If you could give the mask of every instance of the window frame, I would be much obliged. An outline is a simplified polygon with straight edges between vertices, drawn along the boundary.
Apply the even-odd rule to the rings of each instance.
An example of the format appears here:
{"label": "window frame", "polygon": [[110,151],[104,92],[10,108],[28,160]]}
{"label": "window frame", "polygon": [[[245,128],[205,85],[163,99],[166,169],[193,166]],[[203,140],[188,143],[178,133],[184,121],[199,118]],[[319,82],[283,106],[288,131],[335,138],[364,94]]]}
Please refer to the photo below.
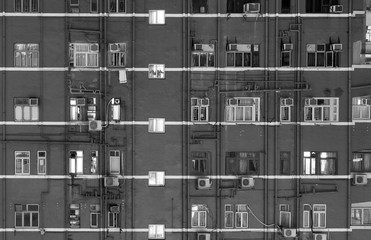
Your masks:
{"label": "window frame", "polygon": [[[225,170],[225,174],[228,175],[259,175],[260,171],[260,161],[261,157],[259,152],[250,151],[248,152],[228,152],[226,153]],[[241,169],[241,161],[245,161],[246,163],[246,172],[242,172]],[[254,168],[253,170],[251,167],[252,165]]]}
{"label": "window frame", "polygon": [[149,171],[148,174],[148,186],[165,186],[165,171]]}
{"label": "window frame", "polygon": [[[71,174],[82,175],[84,172],[84,157],[83,150],[70,150],[69,153],[69,174]],[[76,158],[72,158],[71,155],[72,151],[76,153]],[[81,155],[78,154],[81,153]],[[78,166],[82,165],[81,166],[81,167]],[[73,162],[73,166],[72,164]]]}
{"label": "window frame", "polygon": [[[283,175],[290,175],[291,166],[291,152],[287,151],[281,151],[280,154],[280,174]],[[288,168],[285,170],[285,161]],[[283,156],[286,155],[288,156]],[[286,171],[287,170],[287,173]]]}
{"label": "window frame", "polygon": [[[303,154],[303,159],[302,174],[305,175],[337,175],[338,173],[337,167],[338,163],[338,153],[335,151],[304,151]],[[323,164],[327,165],[329,161],[328,160],[332,161],[332,166],[331,164],[329,165],[333,167],[333,169],[327,170],[333,172],[332,174],[328,174],[322,173],[321,172],[324,167],[322,164]],[[333,154],[336,156],[321,156],[322,154],[326,155]]]}
{"label": "window frame", "polygon": [[148,227],[148,239],[165,239],[165,225],[163,224],[149,224]]}
{"label": "window frame", "polygon": [[[370,103],[371,105],[371,100],[370,96],[361,96],[357,97],[353,97],[352,100],[352,119],[355,120],[367,120],[371,119],[371,108]],[[359,117],[355,117],[355,108],[361,109],[359,111],[360,115]],[[366,110],[366,116],[363,116],[362,113],[364,114],[365,111],[364,110]],[[362,110],[363,109],[363,112]]]}
{"label": "window frame", "polygon": [[[279,207],[279,222],[279,226],[287,228],[291,228],[291,223],[292,221],[291,216],[290,205],[288,204],[280,204]],[[288,216],[288,227],[287,225],[283,225],[283,219],[285,216],[285,214],[287,218]]]}
{"label": "window frame", "polygon": [[[82,97],[73,97],[69,99],[70,113],[70,121],[84,121],[87,115],[86,108],[86,99]],[[83,100],[81,99],[85,99],[83,101],[84,103],[79,103],[80,100],[80,102]]]}
{"label": "window frame", "polygon": [[[194,228],[206,228],[207,226],[207,206],[203,204],[192,204],[191,213],[191,227]],[[202,224],[203,222],[204,224],[204,225]],[[195,220],[197,221],[194,221]]]}
{"label": "window frame", "polygon": [[[371,172],[371,152],[353,152],[352,165],[352,172]],[[356,165],[355,167],[355,162],[359,162],[358,167]],[[367,159],[364,158],[366,158],[365,155],[367,155]],[[367,164],[365,164],[366,160],[367,160]]]}
{"label": "window frame", "polygon": [[166,21],[166,14],[165,10],[149,10],[149,24],[152,25],[164,25]]}
{"label": "window frame", "polygon": [[248,213],[247,204],[236,204],[235,222],[235,228],[240,228],[238,229],[244,228],[248,228]]}
{"label": "window frame", "polygon": [[190,168],[191,170],[191,174],[200,175],[208,175],[210,171],[211,168],[210,163],[211,165],[210,158],[210,152],[204,151],[192,151],[191,154],[191,159],[190,164],[191,164]]}
{"label": "window frame", "polygon": [[[13,53],[14,59],[14,67],[35,68],[39,67],[40,50],[40,46],[39,43],[14,43]],[[31,48],[38,48],[36,49],[29,49]],[[21,48],[22,49],[17,49],[17,48]]]}
{"label": "window frame", "polygon": [[[259,122],[260,120],[260,97],[233,97],[235,98],[228,99],[227,103],[225,107],[225,118],[226,122]],[[252,105],[240,105],[242,100],[248,101],[252,100]],[[242,120],[238,119],[237,120],[238,115],[237,110],[241,110],[240,109],[242,110]],[[233,99],[237,100],[237,105],[233,105],[229,103],[231,99]],[[252,119],[248,119],[250,114]],[[251,114],[248,113],[251,111]]]}
{"label": "window frame", "polygon": [[[371,207],[352,207],[351,210],[351,226],[370,226],[371,224],[371,219],[370,217],[369,223],[364,223],[365,215],[365,210],[369,211],[371,215]],[[354,215],[355,211],[359,211],[361,212],[360,217],[360,224],[354,223]]]}
{"label": "window frame", "polygon": [[[71,65],[76,68],[95,68],[99,67],[100,61],[100,52],[99,43],[92,43],[72,42],[74,43],[69,43],[70,61]],[[92,45],[98,45],[98,50],[96,51],[91,50]]]}
{"label": "window frame", "polygon": [[[110,175],[120,175],[121,171],[121,152],[122,151],[113,149],[109,151],[109,167]],[[119,171],[114,171],[112,162],[114,161],[117,162],[118,160],[119,164]]]}
{"label": "window frame", "polygon": [[[223,209],[225,209],[224,218],[224,227],[227,228],[234,228],[234,220],[235,218],[233,209],[233,205],[231,204],[225,204],[225,208]],[[229,220],[231,221],[230,225],[228,225]]]}
{"label": "window frame", "polygon": [[[31,169],[30,160],[30,151],[15,151],[15,175],[30,175],[30,167]],[[19,172],[17,172],[17,162],[19,162],[20,160],[21,171]],[[25,165],[28,165],[28,168],[27,167],[26,170],[28,169],[29,170],[25,172]],[[22,155],[24,154],[27,156],[19,156]],[[27,163],[25,162],[26,160],[27,162]],[[18,153],[18,157],[17,155]]]}
{"label": "window frame", "polygon": [[[108,6],[107,7],[108,12],[111,13],[126,13],[126,0],[111,0],[107,1]],[[111,10],[111,3],[114,2],[116,6],[115,5],[116,10]],[[120,9],[120,2],[123,2],[123,6],[124,8],[121,12]]]}
{"label": "window frame", "polygon": [[[305,98],[304,113],[304,121],[307,122],[338,122],[339,120],[339,98],[335,97],[314,97],[312,98]],[[318,104],[320,100],[324,104]],[[328,115],[328,119],[325,119],[326,115],[327,113]],[[326,101],[329,101],[329,104],[325,104]],[[315,105],[314,103],[315,100]]]}
{"label": "window frame", "polygon": [[[116,43],[109,43],[108,47],[107,56],[107,63],[108,67],[125,67],[126,65],[126,61],[127,47],[125,42],[118,42]],[[117,50],[111,50],[110,47],[112,44],[116,44],[121,48]]]}
{"label": "window frame", "polygon": [[[228,49],[226,52],[226,67],[259,67],[259,54],[260,46],[259,44],[228,44]],[[236,49],[231,50],[231,49],[230,45],[236,45]],[[237,64],[238,60],[240,60],[240,64]],[[237,59],[237,54],[240,55]],[[233,62],[233,64],[229,63]],[[228,57],[231,56],[233,57]]]}
{"label": "window frame", "polygon": [[[40,113],[39,115],[40,109],[39,104],[39,100],[38,98],[21,98],[17,97],[15,98],[14,99],[14,121],[19,122],[35,122],[39,121]],[[31,103],[31,99],[37,99],[37,104]]]}
{"label": "window frame", "polygon": [[151,79],[165,79],[165,64],[149,64],[148,67],[148,78]]}
{"label": "window frame", "polygon": [[[339,66],[340,56],[340,52],[338,51],[331,50],[328,49],[329,44],[319,43],[313,44],[315,43],[309,43],[307,44],[306,57],[306,66],[309,67],[320,67],[318,68],[327,67],[337,67]],[[310,59],[314,59],[314,63],[310,65],[309,56],[311,55],[315,57]],[[314,44],[315,49],[310,49],[310,46],[313,46]]]}
{"label": "window frame", "polygon": [[[108,215],[107,224],[108,228],[117,228],[118,226],[119,213],[115,212],[108,211],[107,217]],[[111,217],[112,215],[112,218]],[[112,220],[112,223],[111,221]]]}
{"label": "window frame", "polygon": [[[203,98],[195,97],[191,97],[191,121],[194,122],[207,122],[209,121],[209,98]],[[207,105],[202,104],[202,100],[206,100],[208,103]]]}
{"label": "window frame", "polygon": [[[14,224],[15,228],[39,228],[39,220],[40,222],[39,216],[40,218],[39,210],[40,212],[39,204],[15,204],[14,207],[15,207],[14,212]],[[17,214],[19,216],[20,214],[21,218],[22,224],[17,226]],[[25,216],[28,215],[29,215],[29,226],[25,226]],[[29,207],[31,206],[37,206],[37,211],[35,210],[31,210]],[[17,208],[18,205],[20,205],[22,209],[21,211],[18,211]],[[37,225],[33,226],[34,220],[38,221],[37,222]],[[37,215],[37,220],[32,216]]]}
{"label": "window frame", "polygon": [[[40,8],[39,1],[39,0],[14,0],[14,12],[39,12],[39,6]],[[25,11],[24,6],[24,2],[28,2],[29,6],[28,4],[29,10],[27,11]],[[20,8],[18,11],[17,8],[17,2],[20,2]],[[36,5],[36,8],[34,8],[34,5]]]}
{"label": "window frame", "polygon": [[[327,209],[326,204],[313,204],[313,212],[312,216],[313,222],[313,228],[326,228],[326,213]],[[324,215],[324,223],[322,223],[321,219],[321,215]],[[320,208],[321,207],[323,208],[324,206],[324,210],[316,210],[316,207]],[[319,220],[316,220],[317,219]]]}
{"label": "window frame", "polygon": [[[282,50],[281,53],[281,59],[280,57],[281,63],[281,67],[291,67],[292,61],[292,51],[290,50]],[[284,63],[284,54],[288,54],[288,62],[287,65],[285,61]]]}
{"label": "window frame", "polygon": [[311,214],[310,216],[311,206],[308,204],[304,204],[303,207],[303,228],[310,228],[310,218]]}
{"label": "window frame", "polygon": [[[90,212],[90,227],[93,228],[98,228],[99,226],[99,219],[100,213],[98,212]],[[96,223],[94,226],[93,222],[93,218],[95,218]]]}
{"label": "window frame", "polygon": [[[46,175],[47,173],[47,152],[45,151],[37,151],[37,173],[40,175]],[[43,166],[44,170],[42,171],[40,170],[42,165],[44,165]],[[41,154],[43,153],[46,155],[42,156],[39,154]],[[44,161],[44,163],[42,164],[41,163],[41,161]]]}

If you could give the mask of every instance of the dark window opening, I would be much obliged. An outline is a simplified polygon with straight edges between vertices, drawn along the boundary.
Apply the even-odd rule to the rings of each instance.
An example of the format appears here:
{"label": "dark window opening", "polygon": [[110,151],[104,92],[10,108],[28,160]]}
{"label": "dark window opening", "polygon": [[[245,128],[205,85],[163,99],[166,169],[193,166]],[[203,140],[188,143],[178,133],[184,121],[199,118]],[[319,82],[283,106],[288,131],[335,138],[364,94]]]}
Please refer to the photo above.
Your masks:
{"label": "dark window opening", "polygon": [[227,3],[227,13],[243,13],[243,5],[247,3],[258,3],[261,1],[257,0],[228,0]]}
{"label": "dark window opening", "polygon": [[207,0],[193,0],[192,3],[192,12],[195,13],[208,13],[208,7]]}
{"label": "dark window opening", "polygon": [[309,13],[329,13],[330,11],[330,7],[334,5],[339,5],[339,0],[306,0],[306,12]]}
{"label": "dark window opening", "polygon": [[292,12],[290,10],[290,0],[282,0],[281,5],[281,13],[288,13]]}
{"label": "dark window opening", "polygon": [[291,65],[291,51],[282,51],[281,54],[281,66],[284,67],[290,67]]}
{"label": "dark window opening", "polygon": [[280,169],[280,173],[283,175],[290,175],[290,152],[281,152],[280,155],[280,160],[281,164]]}
{"label": "dark window opening", "polygon": [[196,151],[191,153],[191,162],[190,160],[191,168],[191,174],[200,175],[208,175],[210,171],[210,156],[209,152],[206,152]]}
{"label": "dark window opening", "polygon": [[259,168],[260,156],[259,152],[227,152],[226,155],[226,175],[252,175],[259,174]]}

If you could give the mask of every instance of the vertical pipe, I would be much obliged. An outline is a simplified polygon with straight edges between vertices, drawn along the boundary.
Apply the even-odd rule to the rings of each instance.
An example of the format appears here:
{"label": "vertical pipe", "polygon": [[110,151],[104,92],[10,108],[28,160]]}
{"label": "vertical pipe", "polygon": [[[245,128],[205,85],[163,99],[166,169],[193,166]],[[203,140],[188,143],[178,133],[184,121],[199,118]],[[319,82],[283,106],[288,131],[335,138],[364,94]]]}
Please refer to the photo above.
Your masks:
{"label": "vertical pipe", "polygon": [[[264,64],[265,68],[264,73],[264,88],[267,89],[268,87],[268,83],[269,75],[268,70],[269,64],[268,57],[269,57],[268,53],[269,49],[269,18],[266,17],[265,20],[265,59]],[[269,142],[268,141],[268,129],[269,131],[268,125],[264,125],[264,175],[268,175],[268,150],[269,152],[268,146]],[[263,179],[264,183],[264,222],[268,221],[269,212],[268,205],[268,200],[269,194],[268,189],[269,185],[268,183],[268,179]],[[264,98],[264,114],[266,120],[268,116],[268,92],[264,92],[263,94]],[[269,13],[269,0],[265,1],[265,13]],[[267,240],[268,238],[268,233],[266,230],[264,233],[264,239]]]}
{"label": "vertical pipe", "polygon": [[[132,39],[132,48],[131,63],[133,67],[133,70],[131,76],[132,77],[131,82],[131,99],[132,117],[132,121],[136,120],[135,119],[135,73],[134,69],[135,65],[135,36],[136,32],[135,25],[135,10],[136,12],[135,5],[135,1],[136,0],[132,1],[132,14],[133,12],[132,21],[131,35]],[[132,139],[131,160],[131,174],[134,175],[135,173],[135,128],[134,123],[131,128],[132,132]],[[135,211],[134,190],[135,186],[134,184],[134,180],[131,180],[131,228],[133,229],[135,225],[134,223],[135,219]],[[134,240],[135,238],[135,234],[131,232],[131,239]]]}
{"label": "vertical pipe", "polygon": [[[279,34],[278,15],[277,15],[279,11],[278,6],[278,1],[279,0],[275,1],[275,11],[276,15],[275,20],[275,36],[276,40],[275,47],[275,51],[274,51],[276,55],[275,60],[275,67],[279,67],[280,63],[279,59],[280,55],[277,53],[280,52],[280,40],[278,36]],[[278,158],[278,150],[277,148],[279,135],[278,137],[278,127],[276,124],[274,127],[274,175],[278,175],[277,167],[279,159]],[[273,217],[274,222],[278,222],[277,219],[277,203],[278,185],[278,181],[276,177],[274,180],[274,194],[273,213],[274,219]],[[279,114],[278,110],[280,106],[279,104],[277,92],[274,92],[274,118],[279,120]],[[278,89],[278,71],[275,71],[275,89]],[[277,235],[278,234],[274,234],[274,239],[276,239]]]}

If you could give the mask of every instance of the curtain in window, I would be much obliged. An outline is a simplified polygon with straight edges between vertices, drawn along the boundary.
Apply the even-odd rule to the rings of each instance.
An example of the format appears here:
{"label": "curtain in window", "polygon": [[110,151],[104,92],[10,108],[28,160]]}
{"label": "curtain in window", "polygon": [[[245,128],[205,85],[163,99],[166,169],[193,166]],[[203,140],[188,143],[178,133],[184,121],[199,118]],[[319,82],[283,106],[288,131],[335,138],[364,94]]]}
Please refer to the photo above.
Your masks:
{"label": "curtain in window", "polygon": [[367,225],[371,224],[371,209],[363,209],[363,223],[364,225],[368,224]]}

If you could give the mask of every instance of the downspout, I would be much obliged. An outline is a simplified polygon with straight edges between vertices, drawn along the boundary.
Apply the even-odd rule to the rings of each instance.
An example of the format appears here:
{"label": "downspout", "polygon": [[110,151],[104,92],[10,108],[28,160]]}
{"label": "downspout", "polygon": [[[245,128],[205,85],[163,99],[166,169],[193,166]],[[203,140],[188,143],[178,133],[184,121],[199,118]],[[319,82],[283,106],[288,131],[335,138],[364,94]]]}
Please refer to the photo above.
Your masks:
{"label": "downspout", "polygon": [[[267,82],[269,78],[268,71],[268,67],[269,61],[268,62],[269,40],[269,22],[268,17],[264,18],[265,24],[265,55],[264,64],[265,68],[264,73],[264,88],[268,90],[268,82]],[[268,131],[269,129],[267,124],[265,124],[264,127],[264,175],[268,175]],[[264,222],[268,222],[269,211],[268,206],[268,200],[269,194],[268,189],[269,185],[268,182],[268,178],[262,181],[264,181]],[[267,120],[268,114],[268,99],[267,92],[263,92],[264,98],[264,116]],[[269,1],[265,1],[265,13],[269,13]],[[264,230],[264,239],[267,240],[268,238],[268,232]],[[268,227],[264,226],[265,230]]]}
{"label": "downspout", "polygon": [[[187,119],[190,119],[190,105],[188,101],[191,99],[191,88],[192,90],[191,81],[191,75],[189,69],[191,65],[191,59],[189,56],[191,52],[190,49],[191,41],[190,28],[190,24],[191,18],[187,16],[186,29],[187,39],[186,44],[187,44],[185,48],[186,54],[185,60],[186,64],[187,88],[188,86],[187,97]],[[185,185],[185,195],[187,200],[185,202],[186,205],[185,208],[183,206],[183,221],[182,226],[184,226],[185,224],[186,229],[189,229],[189,219],[189,211],[191,203],[190,202],[190,197],[189,193],[190,191],[190,187],[189,180],[182,180]],[[185,170],[185,171],[188,177],[189,175],[189,169],[188,158],[190,155],[190,142],[189,144],[190,138],[190,134],[191,130],[189,125],[187,128],[187,162]],[[190,12],[190,2],[189,0],[185,0],[187,9],[187,14],[191,13]],[[182,234],[183,240],[188,239],[188,234],[187,232]]]}
{"label": "downspout", "polygon": [[[133,72],[132,70],[131,78],[132,76],[131,85],[131,99],[132,117],[132,121],[136,120],[135,119],[135,70],[134,72],[135,66],[135,33],[136,35],[135,26],[135,1],[132,1],[132,26],[131,30],[132,42],[132,50],[131,61]],[[134,123],[131,128],[132,132],[132,139],[131,160],[131,174],[134,175],[135,171],[135,128]],[[131,183],[131,229],[134,229],[135,214],[134,189],[134,181],[132,178]],[[131,239],[134,240],[135,238],[135,234],[131,232]]]}
{"label": "downspout", "polygon": [[[6,178],[2,178],[2,210],[3,214],[2,219],[2,223],[3,229],[5,229],[7,225],[6,216],[7,209],[6,196],[6,182],[7,182]],[[2,17],[2,61],[3,67],[6,67],[6,20],[5,13]],[[2,72],[2,121],[6,121],[6,72],[4,69]],[[6,149],[6,126],[5,123],[2,127],[2,140],[4,141],[2,144],[2,175],[6,175],[6,156],[7,158]],[[6,1],[2,1],[2,7],[3,13],[5,12],[6,8]],[[6,239],[6,233],[4,230],[2,234],[4,240]]]}
{"label": "downspout", "polygon": [[[216,185],[216,205],[215,228],[219,229],[222,227],[220,223],[219,227],[219,221],[222,222],[220,218],[222,215],[221,200],[220,195],[221,191],[220,186],[220,179],[215,179]],[[217,130],[216,151],[216,171],[217,175],[221,175],[221,134],[220,130],[221,126],[219,125],[216,130]],[[220,17],[216,17],[217,21],[217,41],[216,45],[217,49],[216,53],[218,54],[215,59],[217,60],[215,65],[218,69],[219,68],[220,58],[221,60],[221,55],[222,55],[220,50],[222,49],[220,39],[221,39],[220,34]],[[221,118],[220,117],[221,112],[219,108],[220,104],[220,97],[219,92],[220,90],[218,81],[214,81],[217,89],[216,100],[217,108],[216,113],[218,117],[217,122],[220,122]],[[218,0],[217,3],[217,12],[219,15],[220,11],[220,0]],[[220,73],[217,69],[216,74],[216,79],[220,79]],[[219,234],[216,234],[216,240],[219,240]]]}
{"label": "downspout", "polygon": [[[274,53],[276,54],[275,59],[275,66],[278,67],[280,63],[279,60],[279,56],[278,51],[280,51],[280,47],[276,46],[280,43],[278,35],[279,30],[278,21],[279,20],[278,15],[279,10],[278,7],[278,1],[275,1],[275,11],[276,15],[275,20],[275,39],[276,37],[275,49]],[[278,133],[278,127],[276,124],[274,127],[274,175],[278,175],[277,167],[279,159],[278,156],[278,149],[277,147],[279,138]],[[274,178],[274,208],[273,210],[274,222],[278,222],[277,215],[277,203],[278,187],[278,183],[277,178]],[[280,108],[279,101],[277,101],[278,95],[276,91],[274,93],[274,102],[275,110],[274,119],[279,120],[280,120],[280,118],[278,108]],[[275,71],[275,89],[278,89],[278,71]],[[276,239],[278,234],[274,234],[274,239]]]}

